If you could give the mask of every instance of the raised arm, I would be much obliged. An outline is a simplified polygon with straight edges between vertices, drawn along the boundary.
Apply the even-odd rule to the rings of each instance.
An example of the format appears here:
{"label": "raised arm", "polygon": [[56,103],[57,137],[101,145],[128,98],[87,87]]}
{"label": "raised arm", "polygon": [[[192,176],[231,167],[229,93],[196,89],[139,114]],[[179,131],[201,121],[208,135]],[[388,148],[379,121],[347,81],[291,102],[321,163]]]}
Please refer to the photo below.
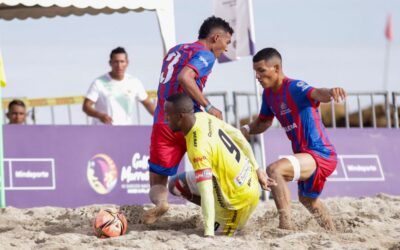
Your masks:
{"label": "raised arm", "polygon": [[339,102],[344,100],[346,97],[346,93],[344,89],[339,87],[335,87],[330,89],[326,88],[315,88],[311,93],[311,98],[314,100],[325,103],[329,102],[333,99],[335,102]]}

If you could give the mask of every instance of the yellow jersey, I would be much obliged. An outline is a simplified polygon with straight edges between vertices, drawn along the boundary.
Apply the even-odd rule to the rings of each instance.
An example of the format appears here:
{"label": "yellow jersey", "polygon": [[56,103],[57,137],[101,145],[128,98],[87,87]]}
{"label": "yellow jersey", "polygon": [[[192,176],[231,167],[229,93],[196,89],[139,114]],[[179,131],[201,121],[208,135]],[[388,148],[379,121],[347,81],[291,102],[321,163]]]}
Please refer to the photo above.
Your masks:
{"label": "yellow jersey", "polygon": [[239,130],[224,122],[204,112],[195,113],[196,121],[193,127],[185,136],[186,140],[188,157],[195,171],[211,168],[212,173],[214,196],[215,201],[223,208],[231,210],[238,210],[248,205],[258,199],[260,194],[258,180],[256,172],[258,165],[255,159],[252,151],[250,145]]}

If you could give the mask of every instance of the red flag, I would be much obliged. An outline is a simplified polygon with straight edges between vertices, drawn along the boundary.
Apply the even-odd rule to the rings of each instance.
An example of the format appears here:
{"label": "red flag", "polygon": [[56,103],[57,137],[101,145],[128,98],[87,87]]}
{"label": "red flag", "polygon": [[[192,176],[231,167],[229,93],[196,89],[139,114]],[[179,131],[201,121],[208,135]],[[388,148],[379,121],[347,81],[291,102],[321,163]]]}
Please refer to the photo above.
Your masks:
{"label": "red flag", "polygon": [[391,14],[390,16],[389,14],[387,21],[385,31],[385,35],[388,41],[392,41],[393,37],[392,22]]}

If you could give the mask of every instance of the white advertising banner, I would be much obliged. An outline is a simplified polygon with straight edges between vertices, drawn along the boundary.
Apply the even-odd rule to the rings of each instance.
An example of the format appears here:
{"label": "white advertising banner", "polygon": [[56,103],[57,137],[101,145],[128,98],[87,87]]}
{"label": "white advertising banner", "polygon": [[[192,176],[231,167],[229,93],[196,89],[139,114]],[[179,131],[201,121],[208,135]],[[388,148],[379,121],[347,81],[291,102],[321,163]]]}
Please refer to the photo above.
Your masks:
{"label": "white advertising banner", "polygon": [[253,17],[252,4],[252,0],[214,0],[214,15],[222,18],[228,22],[234,30],[234,33],[232,37],[232,41],[228,48],[228,52],[226,52],[218,59],[220,63],[223,62],[233,61],[238,59],[244,56],[254,55],[255,49],[255,37]]}

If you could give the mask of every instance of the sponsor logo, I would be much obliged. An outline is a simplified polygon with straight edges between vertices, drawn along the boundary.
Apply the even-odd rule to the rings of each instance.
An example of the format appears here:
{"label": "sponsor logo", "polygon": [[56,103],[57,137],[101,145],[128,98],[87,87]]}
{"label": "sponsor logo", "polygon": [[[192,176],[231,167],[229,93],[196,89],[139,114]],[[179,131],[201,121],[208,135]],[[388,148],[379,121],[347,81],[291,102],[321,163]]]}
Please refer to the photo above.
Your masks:
{"label": "sponsor logo", "polygon": [[223,196],[222,191],[215,177],[213,177],[213,186],[217,199],[217,200],[219,204],[222,208],[228,208],[229,204],[227,204],[226,200]]}
{"label": "sponsor logo", "polygon": [[297,82],[296,86],[302,89],[300,90],[303,91],[304,91],[310,87],[310,86],[305,83],[305,82],[300,81],[298,82]]}
{"label": "sponsor logo", "polygon": [[202,56],[200,56],[199,59],[204,65],[205,67],[209,67],[207,66],[209,65],[206,59]]}
{"label": "sponsor logo", "polygon": [[347,164],[348,171],[359,172],[376,172],[377,170],[377,166],[373,165],[353,165],[349,164],[348,166]]}
{"label": "sponsor logo", "polygon": [[287,103],[282,102],[280,107],[281,109],[281,110],[280,114],[283,115],[287,114],[291,112],[291,109],[288,108],[286,104]]}
{"label": "sponsor logo", "polygon": [[197,134],[195,130],[193,133],[193,143],[194,147],[197,147]]}
{"label": "sponsor logo", "polygon": [[207,159],[206,156],[201,156],[197,157],[194,157],[193,159],[193,163],[201,162],[202,161]]}
{"label": "sponsor logo", "polygon": [[49,172],[45,171],[31,171],[29,170],[27,171],[20,170],[15,172],[15,178],[28,178],[32,179],[41,178],[48,178],[49,176]]}
{"label": "sponsor logo", "polygon": [[235,177],[234,182],[236,185],[237,186],[242,186],[249,177],[249,176],[251,172],[251,167],[247,159],[246,160],[239,174]]}
{"label": "sponsor logo", "polygon": [[209,167],[208,169],[204,169],[195,171],[195,174],[196,182],[199,182],[212,179],[213,176],[212,171]]}
{"label": "sponsor logo", "polygon": [[87,167],[87,179],[90,185],[94,191],[100,194],[106,194],[112,191],[115,186],[116,186],[118,173],[117,172],[117,168],[113,160],[108,155],[104,154],[97,154],[91,158],[88,162]]}
{"label": "sponsor logo", "polygon": [[137,152],[133,154],[132,159],[130,165],[122,166],[121,174],[120,178],[121,182],[121,188],[126,190],[127,193],[134,194],[148,193],[150,189],[149,182],[149,164],[148,166],[149,155],[143,155],[142,157],[140,153]]}
{"label": "sponsor logo", "polygon": [[56,188],[55,163],[54,158],[4,158],[4,186],[5,190],[55,190]]}
{"label": "sponsor logo", "polygon": [[288,132],[289,132],[294,129],[298,127],[297,126],[296,123],[294,123],[285,127],[284,128],[285,131]]}

